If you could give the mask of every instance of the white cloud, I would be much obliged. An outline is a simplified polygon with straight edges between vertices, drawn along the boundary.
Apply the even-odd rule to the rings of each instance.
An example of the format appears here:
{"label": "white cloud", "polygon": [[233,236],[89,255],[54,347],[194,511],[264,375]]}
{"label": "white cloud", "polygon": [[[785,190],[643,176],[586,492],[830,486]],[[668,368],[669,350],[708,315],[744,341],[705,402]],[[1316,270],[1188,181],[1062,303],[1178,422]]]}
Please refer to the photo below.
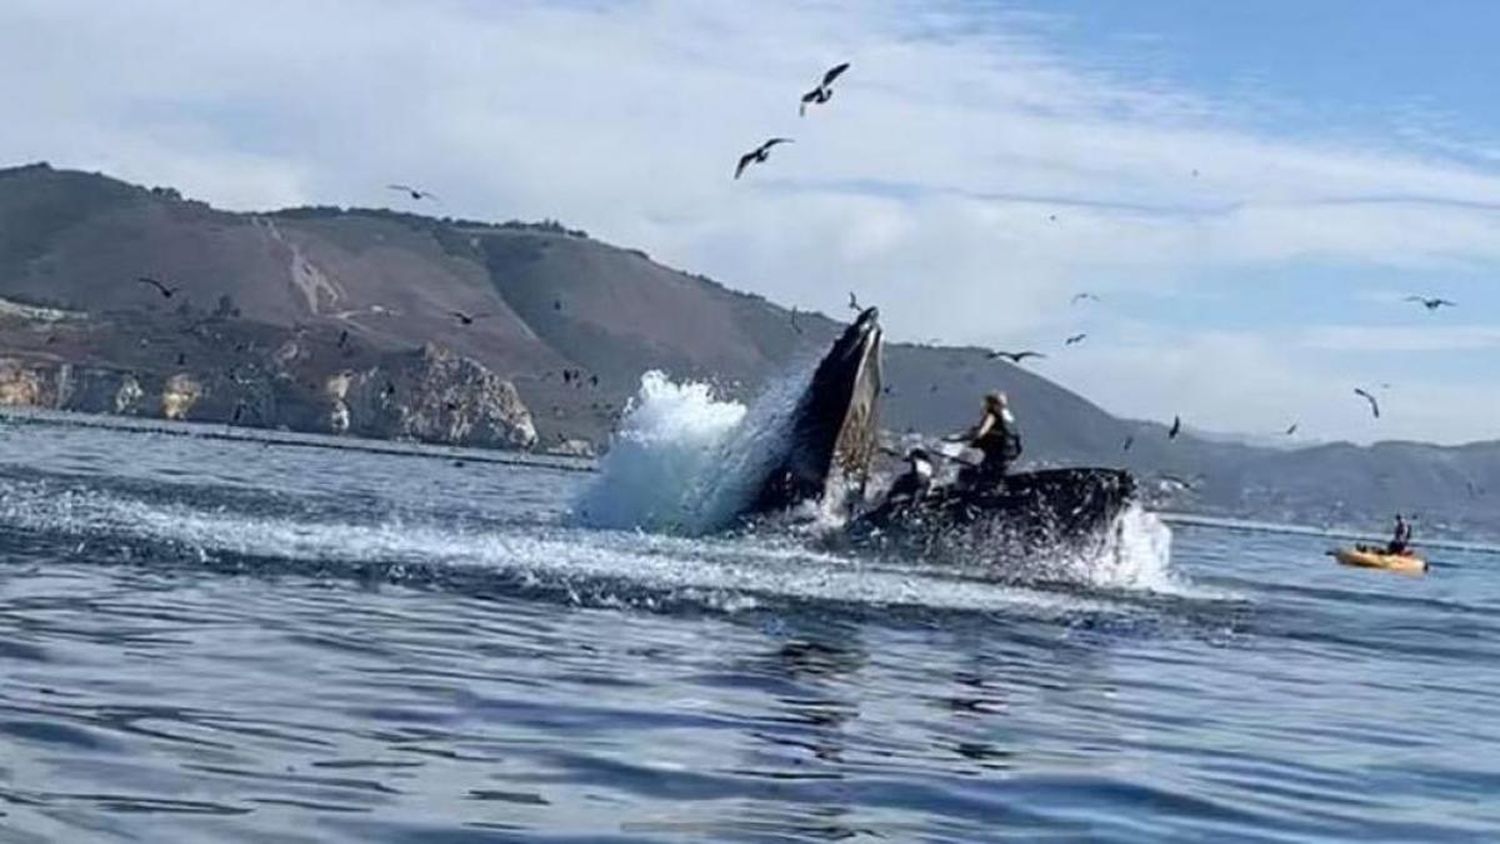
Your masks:
{"label": "white cloud", "polygon": [[[1057,319],[1056,308],[1073,289],[1169,291],[1218,271],[1311,259],[1381,267],[1493,266],[1500,262],[1500,175],[1495,171],[1389,147],[1276,137],[1245,129],[1231,105],[1159,84],[1143,85],[1086,68],[1052,48],[1037,20],[920,3],[822,4],[707,2],[534,3],[262,0],[258,2],[15,0],[0,7],[0,95],[13,118],[0,138],[0,161],[48,160],[162,185],[236,209],[303,203],[374,204],[396,201],[381,186],[394,179],[418,182],[443,196],[442,212],[481,218],[554,217],[666,261],[796,305],[840,312],[848,289],[885,307],[895,335],[999,342]],[[1117,409],[1140,414],[1129,394],[1186,389],[1175,404],[1232,417],[1246,392],[1214,390],[1170,366],[1134,369]],[[795,101],[825,67],[845,57],[855,63],[830,104],[799,120]],[[729,178],[737,155],[774,133],[798,138],[738,183]],[[1172,361],[1174,337],[1119,349],[1119,359]],[[1070,382],[1087,395],[1111,396],[1120,388],[1093,368],[1070,374]],[[1254,365],[1255,343],[1200,337],[1210,351]],[[1273,379],[1261,385],[1275,401],[1292,400],[1298,388]]]}
{"label": "white cloud", "polygon": [[1296,344],[1307,349],[1347,352],[1439,352],[1493,350],[1500,347],[1500,325],[1382,326],[1365,326],[1340,325],[1311,327],[1300,331]]}
{"label": "white cloud", "polygon": [[[1146,326],[1134,326],[1118,344],[1052,357],[1036,371],[1083,391],[1106,408],[1135,417],[1167,421],[1180,413],[1185,423],[1204,430],[1271,435],[1297,421],[1301,437],[1317,440],[1348,439],[1360,442],[1401,439],[1459,442],[1500,437],[1500,391],[1476,391],[1471,385],[1440,379],[1404,379],[1389,388],[1339,369],[1330,357],[1309,351],[1328,339],[1351,341],[1336,328],[1309,332],[1307,337],[1240,331],[1167,332]],[[1377,392],[1381,398],[1382,418],[1373,418],[1366,403],[1352,392],[1356,386]],[[1414,346],[1415,336],[1404,340]]]}

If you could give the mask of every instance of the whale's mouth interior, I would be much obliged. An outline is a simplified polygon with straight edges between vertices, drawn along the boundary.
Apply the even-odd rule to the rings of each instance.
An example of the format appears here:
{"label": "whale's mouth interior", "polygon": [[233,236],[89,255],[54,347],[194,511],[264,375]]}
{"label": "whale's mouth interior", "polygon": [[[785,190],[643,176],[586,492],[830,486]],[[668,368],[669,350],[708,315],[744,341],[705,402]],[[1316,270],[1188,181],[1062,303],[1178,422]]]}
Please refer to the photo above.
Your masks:
{"label": "whale's mouth interior", "polygon": [[878,320],[878,310],[872,307],[864,311],[849,325],[817,367],[798,406],[791,428],[787,431],[786,458],[779,477],[774,475],[758,509],[773,509],[797,504],[804,500],[822,500],[863,484],[874,454],[881,382],[881,356],[883,333]]}
{"label": "whale's mouth interior", "polygon": [[881,356],[883,345],[883,332],[878,322],[878,310],[872,307],[861,314],[854,327],[858,331],[855,363],[851,369],[846,405],[831,455],[830,472],[838,472],[862,482],[873,459],[878,425],[878,406],[882,385]]}

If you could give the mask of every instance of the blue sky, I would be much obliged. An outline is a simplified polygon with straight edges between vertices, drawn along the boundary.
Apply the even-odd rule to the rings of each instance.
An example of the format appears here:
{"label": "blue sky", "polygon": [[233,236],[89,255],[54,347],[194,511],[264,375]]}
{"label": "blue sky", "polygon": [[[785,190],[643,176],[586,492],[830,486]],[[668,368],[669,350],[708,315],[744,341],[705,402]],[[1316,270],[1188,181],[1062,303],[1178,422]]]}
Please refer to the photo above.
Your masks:
{"label": "blue sky", "polygon": [[[789,305],[840,313],[849,288],[883,306],[894,337],[1046,349],[1036,369],[1121,415],[1185,421],[1207,430],[1264,433],[1298,420],[1307,439],[1415,438],[1451,442],[1500,436],[1500,111],[1491,89],[1500,67],[1487,35],[1500,29],[1500,7],[1478,2],[1091,0],[1039,3],[889,1],[757,4],[753,15],[731,0],[538,2],[352,0],[240,2],[15,0],[0,6],[0,99],[9,104],[0,162],[48,161],[171,186],[224,207],[245,209],[306,203],[392,204],[386,182],[416,181],[444,197],[443,213],[490,219],[551,217]],[[799,119],[795,100],[829,64],[853,61],[832,102]],[[739,182],[728,177],[737,155],[774,133],[798,139]],[[1386,417],[1375,422],[1351,390],[1389,382]],[[1462,307],[1431,314],[1401,299],[1412,292],[1448,296]],[[1098,304],[1069,305],[1076,290],[1098,292]],[[1081,330],[1089,340],[1064,350],[1061,338]]]}

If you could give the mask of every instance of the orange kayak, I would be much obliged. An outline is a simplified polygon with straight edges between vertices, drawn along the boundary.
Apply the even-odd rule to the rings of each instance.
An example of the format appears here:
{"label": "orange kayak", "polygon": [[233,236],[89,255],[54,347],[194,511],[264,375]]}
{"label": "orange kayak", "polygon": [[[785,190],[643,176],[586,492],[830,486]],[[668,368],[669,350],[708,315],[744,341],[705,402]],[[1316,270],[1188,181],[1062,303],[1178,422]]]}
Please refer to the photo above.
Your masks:
{"label": "orange kayak", "polygon": [[1378,569],[1413,575],[1420,575],[1425,573],[1429,567],[1425,560],[1412,554],[1390,554],[1374,550],[1358,548],[1354,549],[1339,549],[1329,552],[1340,564],[1356,567]]}

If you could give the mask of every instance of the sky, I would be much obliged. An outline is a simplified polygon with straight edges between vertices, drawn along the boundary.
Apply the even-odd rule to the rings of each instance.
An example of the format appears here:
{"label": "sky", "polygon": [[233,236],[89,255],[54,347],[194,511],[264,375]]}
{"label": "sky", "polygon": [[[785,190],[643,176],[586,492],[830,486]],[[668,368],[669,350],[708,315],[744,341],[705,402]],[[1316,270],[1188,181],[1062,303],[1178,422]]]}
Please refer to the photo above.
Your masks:
{"label": "sky", "polygon": [[[764,2],[610,0],[257,0],[9,0],[0,7],[0,166],[39,160],[160,186],[237,211],[310,204],[400,207],[479,219],[552,219],[786,305],[841,315],[849,290],[881,308],[891,338],[1047,352],[1031,368],[1122,416],[1183,422],[1206,431],[1272,436],[1296,422],[1302,441],[1416,439],[1450,443],[1500,436],[1500,101],[1492,95],[1500,61],[1487,36],[1500,28],[1500,5],[1452,0],[1264,0],[1241,4],[1170,0]],[[799,118],[796,102],[829,65],[852,62],[830,102]],[[736,182],[731,173],[740,153],[775,135],[795,138]],[[415,206],[383,187],[394,180],[422,185],[442,203]],[[1450,297],[1460,307],[1432,312],[1403,299],[1412,294]],[[1379,394],[1384,414],[1376,421],[1354,387]],[[1082,290],[1100,301],[1070,302]]]}

